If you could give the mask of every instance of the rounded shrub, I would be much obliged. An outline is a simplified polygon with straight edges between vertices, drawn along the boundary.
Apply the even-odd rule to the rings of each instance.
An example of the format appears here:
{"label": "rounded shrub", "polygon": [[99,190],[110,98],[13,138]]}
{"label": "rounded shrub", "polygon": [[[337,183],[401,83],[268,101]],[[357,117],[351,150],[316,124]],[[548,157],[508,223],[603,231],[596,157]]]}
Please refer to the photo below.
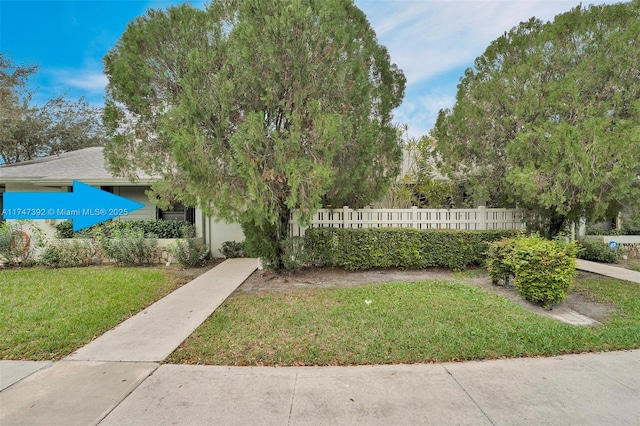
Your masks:
{"label": "rounded shrub", "polygon": [[546,309],[565,299],[575,276],[575,258],[577,249],[575,244],[557,240],[547,240],[535,235],[530,237],[519,237],[515,239],[511,255],[507,262],[514,267],[515,275],[515,285],[520,295],[531,302],[542,304]]}

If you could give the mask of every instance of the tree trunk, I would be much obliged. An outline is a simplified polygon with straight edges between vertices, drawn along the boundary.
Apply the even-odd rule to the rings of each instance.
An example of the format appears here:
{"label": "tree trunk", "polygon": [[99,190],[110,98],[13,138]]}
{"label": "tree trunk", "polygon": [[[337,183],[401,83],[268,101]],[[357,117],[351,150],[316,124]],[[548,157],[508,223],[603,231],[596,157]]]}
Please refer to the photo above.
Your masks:
{"label": "tree trunk", "polygon": [[547,233],[546,237],[553,238],[559,235],[564,229],[566,221],[566,215],[562,215],[557,213],[554,209],[550,216],[548,225],[547,229]]}
{"label": "tree trunk", "polygon": [[287,206],[281,204],[279,211],[279,217],[277,227],[276,243],[277,242],[275,249],[276,251],[276,261],[274,267],[275,269],[280,270],[284,269],[284,256],[286,255],[284,247],[284,241],[288,238],[289,234],[289,223],[290,219],[291,211]]}

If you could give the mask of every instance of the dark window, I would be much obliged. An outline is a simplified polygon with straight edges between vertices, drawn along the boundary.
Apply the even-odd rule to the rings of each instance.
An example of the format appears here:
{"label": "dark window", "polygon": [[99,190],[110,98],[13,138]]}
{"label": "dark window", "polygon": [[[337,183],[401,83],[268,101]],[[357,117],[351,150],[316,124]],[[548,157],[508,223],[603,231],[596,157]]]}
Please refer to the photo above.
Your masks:
{"label": "dark window", "polygon": [[194,224],[195,222],[195,209],[190,207],[186,207],[180,204],[174,206],[171,210],[157,210],[157,219],[164,220],[172,220],[185,221]]}
{"label": "dark window", "polygon": [[195,208],[191,207],[188,207],[185,212],[185,219],[188,223],[195,224]]}

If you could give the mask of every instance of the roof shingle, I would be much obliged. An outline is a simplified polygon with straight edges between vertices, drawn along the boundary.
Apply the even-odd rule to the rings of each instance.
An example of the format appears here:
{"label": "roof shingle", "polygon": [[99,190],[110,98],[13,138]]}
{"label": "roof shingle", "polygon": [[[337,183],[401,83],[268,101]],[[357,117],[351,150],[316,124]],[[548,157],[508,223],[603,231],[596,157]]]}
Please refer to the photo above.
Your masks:
{"label": "roof shingle", "polygon": [[[81,180],[85,182],[111,184],[133,184],[126,178],[114,177],[107,169],[103,153],[103,147],[90,147],[53,156],[45,157],[14,164],[0,166],[0,183],[12,182],[30,182],[34,184],[70,184],[74,180]],[[144,183],[149,183],[149,178],[145,175],[140,178]],[[143,182],[135,182],[139,184]]]}

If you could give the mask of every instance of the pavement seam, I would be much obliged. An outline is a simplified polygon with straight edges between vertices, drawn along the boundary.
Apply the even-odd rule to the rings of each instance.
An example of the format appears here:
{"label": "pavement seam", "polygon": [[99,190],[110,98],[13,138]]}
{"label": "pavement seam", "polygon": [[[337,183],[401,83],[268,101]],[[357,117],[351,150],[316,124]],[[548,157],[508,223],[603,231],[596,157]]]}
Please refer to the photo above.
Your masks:
{"label": "pavement seam", "polygon": [[294,381],[291,398],[290,406],[287,424],[291,425],[293,409],[298,378],[300,374],[296,372],[295,376]]}
{"label": "pavement seam", "polygon": [[[161,364],[157,364],[155,368],[151,371],[149,373],[143,380],[141,380],[139,384],[128,393],[116,404],[95,422],[94,425],[98,425],[107,417],[118,407],[136,390],[144,383],[160,368]],[[113,361],[108,361],[111,362]]]}
{"label": "pavement seam", "polygon": [[56,362],[52,362],[48,365],[46,365],[34,371],[14,382],[2,389],[0,389],[0,392],[3,392],[17,385],[25,380],[35,374],[46,370],[53,367],[54,366]]}
{"label": "pavement seam", "polygon": [[453,374],[445,365],[442,366],[445,370],[458,386],[468,397],[473,403],[480,411],[491,424],[495,426],[495,423],[489,416],[475,400],[456,378]]}
{"label": "pavement seam", "polygon": [[587,361],[583,361],[583,365],[586,367],[590,368],[594,373],[597,373],[603,376],[608,378],[613,381],[617,383],[621,386],[635,393],[638,393],[635,389],[628,386],[627,385],[616,378],[608,374],[604,371],[603,371],[599,368],[598,367],[591,364]]}

